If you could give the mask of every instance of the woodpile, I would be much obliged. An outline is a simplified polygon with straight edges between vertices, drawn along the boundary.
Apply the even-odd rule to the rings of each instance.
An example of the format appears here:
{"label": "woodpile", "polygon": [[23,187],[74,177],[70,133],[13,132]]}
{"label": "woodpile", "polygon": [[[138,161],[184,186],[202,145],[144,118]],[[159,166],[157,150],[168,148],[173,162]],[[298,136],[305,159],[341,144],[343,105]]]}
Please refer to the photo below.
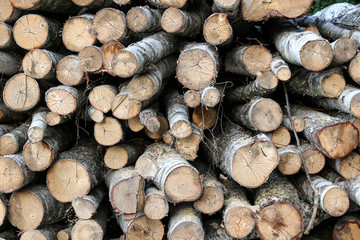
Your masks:
{"label": "woodpile", "polygon": [[360,239],[360,155],[358,151],[360,124],[360,27],[359,22],[360,6],[346,3],[334,4],[311,16],[307,14],[314,0],[176,0],[38,0],[34,1],[0,0],[0,176],[0,239],[94,240],[107,239],[130,240],[231,239],[316,239],[327,224],[329,239]]}

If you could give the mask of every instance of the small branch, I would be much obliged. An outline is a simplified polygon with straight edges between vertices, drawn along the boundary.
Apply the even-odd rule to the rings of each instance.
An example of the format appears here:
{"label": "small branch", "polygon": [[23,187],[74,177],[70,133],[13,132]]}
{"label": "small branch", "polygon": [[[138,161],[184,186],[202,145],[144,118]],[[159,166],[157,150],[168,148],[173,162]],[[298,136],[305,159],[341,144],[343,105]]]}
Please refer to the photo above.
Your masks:
{"label": "small branch", "polygon": [[306,177],[310,184],[312,189],[314,192],[314,199],[313,210],[310,222],[304,231],[304,234],[307,235],[313,227],[313,225],[316,215],[319,204],[320,194],[320,190],[316,188],[311,179],[303,156],[303,151],[300,145],[300,142],[296,131],[294,125],[293,120],[291,114],[289,101],[288,94],[286,86],[287,85],[283,82],[284,91],[286,103],[286,108],[288,116],[290,120],[290,125],[296,140],[297,146],[301,159],[302,163],[306,176]]}

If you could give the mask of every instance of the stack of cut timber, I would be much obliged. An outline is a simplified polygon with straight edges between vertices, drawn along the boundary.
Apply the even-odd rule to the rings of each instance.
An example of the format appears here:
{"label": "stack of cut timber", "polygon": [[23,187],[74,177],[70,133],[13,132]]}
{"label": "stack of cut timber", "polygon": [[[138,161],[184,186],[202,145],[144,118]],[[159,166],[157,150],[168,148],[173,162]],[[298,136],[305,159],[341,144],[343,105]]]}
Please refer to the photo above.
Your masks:
{"label": "stack of cut timber", "polygon": [[[360,5],[335,4],[312,16],[306,15],[314,0],[104,0],[0,0],[0,239],[96,240],[104,239],[153,240],[208,239],[299,239],[322,222],[330,225],[333,239],[360,239],[360,155],[358,151],[360,124],[360,24]],[[311,231],[308,239],[316,239],[315,231]]]}

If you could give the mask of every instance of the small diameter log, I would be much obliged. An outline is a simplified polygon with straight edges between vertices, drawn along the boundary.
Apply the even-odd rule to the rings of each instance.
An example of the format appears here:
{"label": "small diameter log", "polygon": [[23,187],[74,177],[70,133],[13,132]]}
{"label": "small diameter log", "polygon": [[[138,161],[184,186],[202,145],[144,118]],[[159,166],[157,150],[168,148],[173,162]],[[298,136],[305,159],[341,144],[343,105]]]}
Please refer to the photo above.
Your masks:
{"label": "small diameter log", "polygon": [[190,136],[192,132],[192,128],[189,119],[189,111],[188,107],[184,104],[183,97],[178,92],[174,90],[167,95],[165,100],[166,104],[167,117],[169,122],[170,128],[173,134],[176,138],[183,138],[188,137]]}
{"label": "small diameter log", "polygon": [[333,229],[332,236],[334,240],[355,239],[356,239],[360,238],[360,217],[358,213],[351,213],[353,214],[346,215],[338,219]]}
{"label": "small diameter log", "polygon": [[279,152],[280,159],[278,167],[279,172],[280,172],[284,175],[291,175],[295,174],[301,169],[302,165],[300,154],[296,146],[294,145],[289,145],[278,149],[278,154]]}
{"label": "small diameter log", "polygon": [[1,101],[0,104],[0,123],[12,123],[26,120],[29,117],[28,114],[21,112],[16,112],[10,109]]}
{"label": "small diameter log", "polygon": [[153,219],[148,218],[143,212],[138,212],[133,218],[129,218],[125,215],[121,215],[117,218],[120,226],[122,230],[126,235],[126,240],[135,240],[139,239],[148,240],[162,240],[164,235],[164,227],[163,223],[159,220]]}
{"label": "small diameter log", "polygon": [[27,139],[27,132],[30,122],[28,121],[23,123],[23,124],[9,132],[5,134],[0,137],[0,155],[12,154],[16,153],[21,150]]}
{"label": "small diameter log", "polygon": [[53,52],[41,49],[36,49],[28,52],[24,57],[22,63],[22,67],[25,74],[36,79],[53,79],[55,76],[55,70],[58,63],[64,56],[61,54],[53,53]]}
{"label": "small diameter log", "polygon": [[106,192],[105,187],[98,187],[94,189],[87,195],[82,197],[75,197],[72,202],[72,206],[74,210],[77,217],[81,219],[89,219],[93,217],[96,214],[102,200]]}
{"label": "small diameter log", "polygon": [[68,116],[59,115],[59,114],[51,112],[48,112],[45,117],[46,121],[49,126],[55,126],[66,122],[70,120],[70,117]]}
{"label": "small diameter log", "polygon": [[0,50],[0,73],[2,74],[11,76],[19,72],[19,71],[21,67],[21,58],[15,54],[10,52]]}
{"label": "small diameter log", "polygon": [[198,171],[184,159],[180,157],[176,150],[165,144],[156,143],[147,147],[144,153],[140,156],[135,165],[135,170],[146,179],[151,179],[159,189],[161,189],[170,203],[177,203],[187,201],[194,201],[200,197],[202,192],[202,185]]}
{"label": "small diameter log", "polygon": [[114,71],[112,69],[111,63],[114,55],[120,50],[124,48],[124,47],[121,43],[116,40],[110,40],[102,45],[101,50],[103,65],[103,66],[107,73],[113,76],[115,75]]}
{"label": "small diameter log", "polygon": [[10,0],[10,1],[15,8],[18,8],[23,10],[32,11],[42,11],[59,13],[70,14],[74,14],[79,11],[79,8],[75,6],[73,2],[71,1],[56,1],[40,0],[30,1],[14,0]]}
{"label": "small diameter log", "polygon": [[333,68],[335,69],[320,71],[322,72],[310,72],[305,70],[301,70],[300,73],[292,78],[288,85],[288,89],[293,93],[315,97],[336,98],[343,92],[346,84],[344,77],[339,72],[339,68]]}
{"label": "small diameter log", "polygon": [[130,130],[134,132],[138,132],[141,131],[144,127],[140,122],[139,115],[136,115],[136,116],[127,120],[127,125]]}
{"label": "small diameter log", "polygon": [[184,36],[194,37],[201,31],[204,20],[208,17],[211,11],[209,6],[205,3],[200,3],[202,4],[195,5],[190,9],[186,11],[181,10],[177,8],[171,7],[165,10],[161,18],[161,25],[164,31],[174,34]]}
{"label": "small diameter log", "polygon": [[[11,49],[16,50],[18,47],[13,37],[13,27],[3,22],[0,22],[0,49],[4,50],[7,49]],[[0,14],[0,19],[1,17],[1,12]]]}
{"label": "small diameter log", "polygon": [[[302,132],[305,128],[305,120],[303,118],[299,117],[293,117],[292,115],[292,119],[294,126],[296,132]],[[290,119],[287,114],[283,115],[282,125],[287,128],[287,129],[291,131],[292,130],[291,125]]]}
{"label": "small diameter log", "polygon": [[[298,32],[295,26],[287,23],[289,22],[280,22],[273,30],[273,40],[275,45],[277,49],[280,53],[283,58],[288,62],[298,66],[302,66],[306,69],[310,71],[320,71],[326,68],[331,63],[333,58],[333,54],[331,46],[329,42],[320,36],[313,32],[309,31],[302,32]],[[285,3],[280,5],[286,5]]]}
{"label": "small diameter log", "polygon": [[[349,206],[349,198],[347,193],[343,189],[329,181],[319,176],[313,175],[311,178],[312,182],[315,186],[315,188],[319,189],[320,193],[319,205],[324,211],[332,216],[337,216],[335,217],[342,216],[348,210]],[[301,177],[297,177],[296,180],[297,183],[306,197],[309,202],[313,203],[314,199],[314,193],[310,184],[306,178],[303,176]]]}
{"label": "small diameter log", "polygon": [[105,232],[106,228],[108,213],[108,209],[105,207],[100,207],[98,210],[96,215],[91,219],[80,219],[76,222],[71,231],[71,239],[74,240],[84,240],[89,239],[96,240],[100,240],[104,239]]}
{"label": "small diameter log", "polygon": [[213,12],[217,13],[218,12],[225,13],[230,16],[233,17],[238,16],[238,15],[240,11],[240,6],[241,0],[214,0],[212,7]]}
{"label": "small diameter log", "polygon": [[15,128],[15,125],[0,124],[0,137],[5,134],[11,131]]}
{"label": "small diameter log", "polygon": [[22,12],[20,9],[16,8],[12,5],[10,0],[0,0],[0,22],[14,23],[22,14]]}
{"label": "small diameter log", "polygon": [[318,173],[324,168],[326,160],[324,154],[323,154],[311,144],[307,142],[303,142],[301,145],[301,149],[302,149],[306,167],[307,167],[309,174],[314,174]]}
{"label": "small diameter log", "polygon": [[4,224],[7,218],[8,210],[8,200],[5,194],[0,193],[0,227]]}
{"label": "small diameter log", "polygon": [[62,32],[62,40],[64,44],[67,49],[74,52],[78,52],[87,46],[91,46],[95,44],[96,40],[96,36],[92,28],[93,20],[94,16],[89,14],[85,14],[78,16],[74,16],[67,20],[64,25]]}
{"label": "small diameter log", "polygon": [[71,238],[71,234],[72,226],[67,228],[66,228],[59,231],[58,231],[56,235],[57,239],[58,240],[70,240]]}
{"label": "small diameter log", "polygon": [[159,103],[156,103],[146,108],[139,113],[139,119],[141,124],[146,127],[146,129],[153,133],[159,132],[161,124],[159,120],[158,115]]}
{"label": "small diameter log", "polygon": [[101,51],[100,47],[94,46],[86,46],[86,47],[79,51],[78,56],[82,69],[84,72],[97,73],[101,73],[103,64],[102,60]]}
{"label": "small diameter log", "polygon": [[119,119],[126,120],[134,117],[140,113],[142,105],[141,101],[130,99],[126,89],[128,82],[126,82],[120,89],[119,94],[114,97],[111,105],[112,115]]}
{"label": "small diameter log", "polygon": [[159,61],[156,65],[156,70],[147,73],[142,75],[135,75],[128,84],[126,88],[129,98],[134,100],[143,101],[149,99],[154,96],[159,95],[164,88],[166,83],[165,79],[170,77],[170,76],[174,75],[176,67],[176,59],[174,56],[170,56]]}
{"label": "small diameter log", "polygon": [[61,59],[58,63],[56,67],[56,77],[61,84],[72,86],[79,85],[85,82],[85,74],[80,64],[80,62],[78,56],[74,55],[68,55]]}
{"label": "small diameter log", "polygon": [[358,49],[357,45],[355,41],[349,38],[341,38],[331,43],[331,45],[333,52],[333,59],[332,64],[337,65],[341,65],[346,63],[352,59],[357,53],[357,49]]}
{"label": "small diameter log", "polygon": [[100,144],[106,146],[111,146],[118,143],[119,142],[124,139],[125,131],[124,127],[118,119],[111,117],[105,117],[103,121],[99,123],[95,123],[94,128],[94,136],[96,141]]}
{"label": "small diameter log", "polygon": [[226,189],[226,194],[223,213],[223,220],[226,231],[231,237],[238,238],[243,238],[251,233],[255,225],[255,218],[252,205],[250,204],[248,198],[247,200],[245,189],[240,187],[236,182],[230,181],[224,181],[224,185]]}
{"label": "small diameter log", "polygon": [[200,90],[199,93],[202,105],[204,105],[207,107],[214,107],[221,101],[222,95],[222,90],[220,87],[208,86],[210,87],[205,87],[205,88]]}
{"label": "small diameter log", "polygon": [[122,144],[112,146],[107,149],[104,158],[104,163],[106,167],[116,170],[122,168],[126,166],[133,165],[141,154],[139,147],[134,144],[128,143],[120,143]]}
{"label": "small diameter log", "polygon": [[90,103],[94,108],[99,110],[105,113],[109,112],[111,110],[111,106],[113,99],[118,93],[118,89],[115,87],[111,85],[99,85],[92,89],[90,93],[88,98]]}
{"label": "small diameter log", "polygon": [[61,25],[58,21],[44,17],[40,15],[34,14],[27,14],[18,19],[15,23],[13,29],[13,35],[16,42],[20,47],[28,50],[40,48],[46,49],[55,47],[59,45],[60,41],[60,33]]}
{"label": "small diameter log", "polygon": [[53,226],[49,225],[51,226],[44,226],[46,227],[31,230],[27,230],[21,233],[21,235],[20,240],[30,240],[34,239],[45,240],[55,240],[56,238],[57,227]]}
{"label": "small diameter log", "polygon": [[291,136],[289,131],[284,127],[279,127],[274,131],[266,134],[273,142],[276,147],[281,148],[286,146],[290,144],[291,140]]}
{"label": "small diameter log", "polygon": [[235,48],[228,53],[225,60],[225,71],[234,73],[238,74],[249,75],[249,76],[254,75],[259,72],[267,70],[270,70],[270,65],[272,61],[272,55],[265,47],[256,45],[252,45],[250,46],[242,46]]}
{"label": "small diameter log", "polygon": [[267,132],[273,131],[279,127],[282,121],[283,115],[281,108],[278,103],[271,99],[267,98],[254,98],[249,102],[243,105],[236,105],[233,109],[232,114],[233,112],[233,120],[251,129],[256,131]]}
{"label": "small diameter log", "polygon": [[40,91],[40,86],[36,80],[28,76],[23,73],[20,73],[15,75],[7,81],[3,91],[3,100],[7,107],[15,111],[26,111],[31,109],[35,107],[39,102],[42,95]]}
{"label": "small diameter log", "polygon": [[161,21],[162,11],[157,9],[152,9],[148,7],[138,6],[132,8],[127,12],[126,19],[127,27],[131,30],[136,33],[139,32],[156,32],[162,29],[161,25]]}
{"label": "small diameter log", "polygon": [[271,70],[279,80],[284,81],[289,81],[289,80],[291,77],[291,71],[288,65],[281,56],[279,56],[273,55],[273,57],[270,67]]}
{"label": "small diameter log", "polygon": [[121,42],[123,38],[127,37],[127,29],[125,15],[122,11],[114,8],[103,8],[94,15],[93,23],[92,28],[98,40],[103,43],[107,42],[111,40],[117,40]]}
{"label": "small diameter log", "polygon": [[342,120],[338,118],[330,117],[329,115],[309,109],[303,108],[299,106],[292,106],[291,108],[292,116],[297,116],[302,117],[306,121],[304,133],[306,138],[318,149],[327,156],[334,159],[341,158],[345,156],[353,150],[359,143],[358,137],[359,138],[357,129],[349,122]]}
{"label": "small diameter log", "polygon": [[144,193],[145,182],[143,178],[135,171],[133,167],[127,167],[118,170],[109,172],[106,176],[105,180],[106,184],[109,189],[109,198],[110,202],[116,213],[123,214],[132,214],[136,213],[140,211],[144,208],[145,200],[145,191]]}
{"label": "small diameter log", "polygon": [[47,169],[53,162],[57,157],[59,153],[69,148],[74,141],[75,136],[72,134],[70,129],[65,126],[58,127],[53,127],[47,128],[44,137],[41,141],[33,143],[30,141],[26,142],[23,148],[23,155],[24,161],[27,166],[30,170],[35,172],[39,171],[43,171]]}
{"label": "small diameter log", "polygon": [[145,128],[144,131],[147,136],[152,139],[157,140],[162,138],[164,133],[169,130],[169,123],[167,119],[167,118],[162,115],[158,115],[157,118],[159,120],[160,126],[159,130],[155,132],[152,132]]}
{"label": "small diameter log", "polygon": [[103,112],[99,110],[98,110],[91,106],[91,107],[88,108],[87,113],[87,114],[90,118],[92,120],[97,123],[101,123],[104,119],[105,117]]}
{"label": "small diameter log", "polygon": [[150,186],[146,188],[145,194],[145,198],[144,213],[149,219],[160,220],[168,215],[169,209],[169,205],[164,193],[160,190],[154,186]]}
{"label": "small diameter log", "polygon": [[348,71],[351,78],[358,84],[360,83],[360,70],[359,72],[360,64],[360,53],[358,53],[350,62],[349,66],[348,67]]}
{"label": "small diameter log", "polygon": [[[205,237],[205,239],[210,240],[220,240],[218,239],[225,240],[235,240],[237,239],[230,237],[226,231],[221,219],[215,219],[217,220],[212,220],[204,223]],[[247,237],[243,238],[243,240],[250,239],[258,239],[258,237],[256,229],[254,227],[254,229]]]}
{"label": "small diameter log", "polygon": [[68,115],[76,112],[82,106],[84,98],[84,89],[78,88],[73,87],[65,85],[58,85],[60,86],[53,87],[47,90],[45,94],[45,100],[48,107],[52,112],[62,115]]}
{"label": "small diameter log", "polygon": [[168,144],[169,146],[173,146],[176,140],[176,138],[175,138],[170,130],[166,131],[163,135],[162,139],[164,143]]}
{"label": "small diameter log", "polygon": [[304,223],[302,209],[300,206],[300,201],[295,187],[285,178],[277,174],[272,174],[267,183],[263,184],[260,188],[257,189],[255,199],[255,204],[258,208],[255,219],[256,219],[256,226],[259,237],[264,240],[273,239],[296,239],[300,237],[303,231]]}
{"label": "small diameter log", "polygon": [[33,114],[31,123],[29,129],[28,127],[27,136],[31,143],[34,143],[42,141],[44,137],[47,127],[47,125],[45,117],[47,113],[47,111],[41,111],[41,110]]}
{"label": "small diameter log", "polygon": [[154,64],[158,62],[161,59],[173,53],[178,49],[179,41],[175,36],[164,32],[160,32],[145,38],[140,41],[130,45],[126,48],[119,51],[114,55],[112,62],[112,68],[116,75],[124,78],[133,76],[138,73],[144,72],[152,69]]}
{"label": "small diameter log", "polygon": [[49,168],[46,178],[47,185],[53,197],[62,202],[71,202],[75,196],[81,197],[87,194],[104,179],[104,173],[101,161],[101,150],[94,142],[87,139],[87,142],[81,142],[75,147],[60,154],[57,161]]}
{"label": "small diameter log", "polygon": [[356,153],[353,152],[342,158],[334,160],[332,159],[327,161],[327,162],[332,168],[334,170],[340,174],[343,177],[348,180],[349,179],[356,178],[359,174],[360,176],[360,155]]}
{"label": "small diameter log", "polygon": [[192,90],[187,90],[184,94],[184,102],[187,106],[192,108],[196,108],[200,106],[201,102],[200,96],[198,91]]}
{"label": "small diameter log", "polygon": [[222,128],[217,128],[214,132],[214,137],[208,135],[205,139],[205,142],[202,146],[204,147],[203,151],[208,160],[241,185],[250,188],[254,188],[260,186],[267,180],[270,174],[279,162],[279,158],[277,150],[273,143],[265,135],[261,134],[253,137],[249,135],[237,125],[229,122],[224,122]]}
{"label": "small diameter log", "polygon": [[195,108],[192,115],[192,122],[199,128],[203,130],[205,129],[209,129],[213,127],[218,119],[218,114],[215,108],[207,108],[203,106],[201,106],[196,108]]}
{"label": "small diameter log", "polygon": [[211,84],[215,83],[218,72],[220,67],[219,62],[219,57],[217,49],[213,46],[209,44],[205,43],[188,43],[183,49],[178,59],[176,73],[177,78],[180,83],[187,88],[193,90],[199,90],[211,85]]}
{"label": "small diameter log", "polygon": [[256,96],[265,97],[269,95],[275,91],[278,85],[278,79],[272,71],[265,71],[256,73],[256,79],[248,84],[231,88],[227,90],[226,94],[226,98],[231,102],[241,102],[252,99]]}
{"label": "small diameter log", "polygon": [[192,124],[192,133],[187,137],[179,139],[176,139],[175,143],[175,147],[177,151],[180,155],[183,158],[189,161],[193,161],[197,158],[197,154],[199,147],[199,145],[203,138],[203,132],[194,124]]}
{"label": "small diameter log", "polygon": [[170,240],[183,239],[191,239],[191,238],[200,240],[204,240],[204,232],[201,220],[200,214],[196,212],[192,205],[188,204],[180,204],[175,207],[174,211],[171,215],[168,226],[167,238]]}
{"label": "small diameter log", "polygon": [[33,229],[50,224],[58,222],[66,217],[65,213],[69,206],[56,200],[50,193],[48,189],[45,185],[35,185],[25,188],[12,194],[9,200],[9,216],[8,218],[11,224],[15,226],[21,230],[29,230]]}

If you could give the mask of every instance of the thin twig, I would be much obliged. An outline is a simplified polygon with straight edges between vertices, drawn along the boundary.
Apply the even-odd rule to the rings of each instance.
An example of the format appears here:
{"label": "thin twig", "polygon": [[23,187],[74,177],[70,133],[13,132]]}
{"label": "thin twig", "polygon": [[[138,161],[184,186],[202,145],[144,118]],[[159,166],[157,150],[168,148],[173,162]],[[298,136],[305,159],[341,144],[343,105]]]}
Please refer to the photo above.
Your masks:
{"label": "thin twig", "polygon": [[313,210],[312,215],[307,227],[305,228],[304,233],[305,235],[309,234],[309,233],[313,226],[319,204],[320,196],[320,190],[317,188],[315,186],[311,179],[310,175],[303,156],[303,151],[300,145],[300,142],[296,131],[294,125],[293,120],[291,114],[289,101],[288,94],[286,86],[287,85],[283,82],[284,91],[286,103],[286,108],[287,112],[290,122],[291,128],[295,137],[297,145],[298,150],[301,158],[302,164],[303,167],[306,175],[306,177],[314,193],[314,197]]}

